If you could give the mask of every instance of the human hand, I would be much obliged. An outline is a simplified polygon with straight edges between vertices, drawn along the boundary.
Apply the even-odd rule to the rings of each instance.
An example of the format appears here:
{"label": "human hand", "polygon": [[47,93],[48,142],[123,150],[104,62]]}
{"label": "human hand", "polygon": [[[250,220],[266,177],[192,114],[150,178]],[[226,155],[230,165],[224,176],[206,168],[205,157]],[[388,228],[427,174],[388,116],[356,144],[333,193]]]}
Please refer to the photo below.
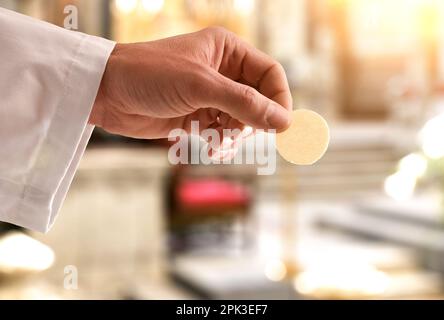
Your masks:
{"label": "human hand", "polygon": [[150,42],[127,44],[117,44],[108,61],[90,117],[89,122],[111,133],[138,138],[166,138],[171,130],[179,128],[189,132],[191,128],[191,121],[198,120],[200,131],[208,128],[229,129],[242,128],[247,125],[257,129],[275,129],[280,132],[290,125],[291,118],[292,100],[285,74],[281,65],[268,56],[252,47],[232,33],[217,27],[211,27],[198,32]]}

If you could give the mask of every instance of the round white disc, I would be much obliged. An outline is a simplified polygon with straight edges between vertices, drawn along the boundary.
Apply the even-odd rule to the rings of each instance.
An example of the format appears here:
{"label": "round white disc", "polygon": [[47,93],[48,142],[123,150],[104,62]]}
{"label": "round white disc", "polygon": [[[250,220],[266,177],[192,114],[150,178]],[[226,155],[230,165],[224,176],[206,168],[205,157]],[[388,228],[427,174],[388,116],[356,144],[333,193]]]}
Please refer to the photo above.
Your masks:
{"label": "round white disc", "polygon": [[281,156],[286,160],[294,164],[301,165],[311,165],[320,159],[326,151],[330,140],[329,129],[325,120],[318,113],[305,109],[294,110],[292,117],[293,117],[291,126],[286,131],[277,134],[276,139],[277,148]]}

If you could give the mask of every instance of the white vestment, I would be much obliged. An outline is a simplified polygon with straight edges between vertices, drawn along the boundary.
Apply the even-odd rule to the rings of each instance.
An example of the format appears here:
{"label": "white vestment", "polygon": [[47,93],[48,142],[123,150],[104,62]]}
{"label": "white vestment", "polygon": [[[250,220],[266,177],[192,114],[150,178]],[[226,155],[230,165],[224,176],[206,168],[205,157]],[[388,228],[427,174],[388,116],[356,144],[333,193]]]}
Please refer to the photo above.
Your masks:
{"label": "white vestment", "polygon": [[34,230],[45,232],[51,227],[64,199],[76,169],[93,129],[88,120],[108,58],[115,45],[112,41],[68,30],[7,10],[0,8],[0,221],[8,222]]}

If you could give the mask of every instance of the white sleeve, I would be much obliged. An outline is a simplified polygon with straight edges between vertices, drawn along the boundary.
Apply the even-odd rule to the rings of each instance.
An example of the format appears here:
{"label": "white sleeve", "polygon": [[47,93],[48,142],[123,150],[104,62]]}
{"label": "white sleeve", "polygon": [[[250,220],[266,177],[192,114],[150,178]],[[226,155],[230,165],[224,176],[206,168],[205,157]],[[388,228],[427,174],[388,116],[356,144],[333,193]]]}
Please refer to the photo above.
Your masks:
{"label": "white sleeve", "polygon": [[67,30],[0,8],[0,221],[8,222],[34,230],[44,232],[49,230],[64,199],[80,159],[91,135],[93,127],[87,123],[108,58],[115,45],[112,41]]}

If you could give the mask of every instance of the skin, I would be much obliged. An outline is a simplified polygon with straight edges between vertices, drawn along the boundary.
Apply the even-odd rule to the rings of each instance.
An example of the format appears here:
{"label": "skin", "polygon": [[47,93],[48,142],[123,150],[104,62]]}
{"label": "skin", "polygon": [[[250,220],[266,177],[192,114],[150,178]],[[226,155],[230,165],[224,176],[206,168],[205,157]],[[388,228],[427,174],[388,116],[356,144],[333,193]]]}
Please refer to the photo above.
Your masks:
{"label": "skin", "polygon": [[246,124],[257,129],[275,129],[279,132],[289,127],[291,120],[292,99],[283,67],[270,57],[249,45],[234,34],[222,28],[212,27],[198,32],[150,42],[127,44],[117,44],[108,61],[90,117],[89,122],[111,133],[137,138],[151,139],[167,137],[172,129],[181,128],[189,132],[191,120],[200,120],[200,129],[215,128],[219,130],[225,128],[243,128]]}

